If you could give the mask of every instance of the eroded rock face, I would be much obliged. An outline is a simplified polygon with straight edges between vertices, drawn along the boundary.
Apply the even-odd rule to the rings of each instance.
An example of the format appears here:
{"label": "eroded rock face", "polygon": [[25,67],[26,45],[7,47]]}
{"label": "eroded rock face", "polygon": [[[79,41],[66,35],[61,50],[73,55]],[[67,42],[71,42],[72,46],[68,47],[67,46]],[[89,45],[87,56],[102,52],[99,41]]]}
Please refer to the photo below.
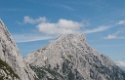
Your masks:
{"label": "eroded rock face", "polygon": [[0,59],[0,80],[20,80],[20,78],[13,70],[8,64]]}
{"label": "eroded rock face", "polygon": [[[9,80],[34,80],[33,75],[33,73],[28,66],[26,66],[20,53],[19,52],[19,51],[15,43],[14,42],[12,37],[9,33],[3,22],[0,20],[0,60],[4,62],[8,66],[13,70],[10,70],[14,72],[14,74],[15,74],[19,77],[17,78],[16,78],[11,75],[10,78],[13,78]],[[1,79],[1,75],[4,73],[7,73],[3,75],[5,75],[8,73],[6,72],[11,73],[5,65],[1,65],[3,66],[0,66],[0,75],[1,73],[0,77]],[[2,79],[5,80],[7,79]],[[8,74],[7,76],[9,76]]]}
{"label": "eroded rock face", "polygon": [[116,65],[118,66],[125,71],[125,60],[118,60],[120,61],[115,61]]}
{"label": "eroded rock face", "polygon": [[115,65],[110,58],[107,57],[98,53],[95,49],[92,48],[87,44],[85,36],[82,34],[64,34],[57,38],[57,39],[47,46],[43,48],[38,50],[35,52],[28,55],[25,59],[26,63],[30,65],[30,66],[36,73],[40,79],[41,80],[125,80],[125,72]]}

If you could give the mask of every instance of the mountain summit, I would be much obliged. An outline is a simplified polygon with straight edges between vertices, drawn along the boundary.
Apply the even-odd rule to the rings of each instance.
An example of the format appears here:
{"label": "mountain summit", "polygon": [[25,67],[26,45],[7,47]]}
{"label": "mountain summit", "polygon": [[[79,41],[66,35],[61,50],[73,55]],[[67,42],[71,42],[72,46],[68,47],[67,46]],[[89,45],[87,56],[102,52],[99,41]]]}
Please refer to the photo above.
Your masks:
{"label": "mountain summit", "polygon": [[36,73],[40,80],[125,80],[125,72],[122,70],[117,66],[115,64],[111,59],[103,55],[99,54],[96,50],[92,48],[87,44],[86,39],[84,35],[80,33],[76,34],[66,34],[62,35],[59,37],[57,39],[47,46],[43,47],[43,48],[38,50],[35,52],[30,54],[25,58],[25,62],[30,65],[31,69]]}

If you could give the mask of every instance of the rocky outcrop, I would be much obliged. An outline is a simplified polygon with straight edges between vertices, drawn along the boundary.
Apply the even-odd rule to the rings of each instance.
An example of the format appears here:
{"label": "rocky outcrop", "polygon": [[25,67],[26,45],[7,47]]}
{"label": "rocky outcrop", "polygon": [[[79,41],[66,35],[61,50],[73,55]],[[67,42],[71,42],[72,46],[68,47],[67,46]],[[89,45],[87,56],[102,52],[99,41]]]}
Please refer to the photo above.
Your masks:
{"label": "rocky outcrop", "polygon": [[[26,66],[20,53],[16,45],[13,40],[12,36],[10,34],[2,21],[1,19],[0,21],[0,80],[34,80],[34,75],[33,73],[28,66]],[[7,79],[4,78],[9,78]]]}
{"label": "rocky outcrop", "polygon": [[19,76],[18,76],[8,64],[0,59],[0,80],[20,80]]}
{"label": "rocky outcrop", "polygon": [[115,61],[116,65],[118,66],[125,71],[125,60],[118,60],[120,61]]}
{"label": "rocky outcrop", "polygon": [[47,46],[43,47],[43,48],[38,50],[35,52],[30,54],[25,58],[25,62],[30,65],[30,66],[38,76],[40,79],[41,80],[125,80],[125,72],[122,70],[117,66],[115,64],[111,59],[103,55],[99,54],[96,50],[92,48],[87,44],[85,36],[82,34],[64,34],[57,38],[57,39]]}

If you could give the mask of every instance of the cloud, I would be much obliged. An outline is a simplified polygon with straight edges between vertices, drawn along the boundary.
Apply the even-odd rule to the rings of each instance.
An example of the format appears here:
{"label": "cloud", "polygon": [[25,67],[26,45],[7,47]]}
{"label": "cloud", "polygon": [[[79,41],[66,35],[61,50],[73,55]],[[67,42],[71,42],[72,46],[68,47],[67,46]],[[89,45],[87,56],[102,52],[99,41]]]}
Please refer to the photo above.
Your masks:
{"label": "cloud", "polygon": [[50,39],[55,38],[59,35],[62,34],[77,33],[81,32],[81,28],[85,27],[84,26],[84,24],[80,22],[78,22],[71,20],[63,19],[59,19],[57,22],[53,23],[49,22],[45,17],[41,17],[34,19],[28,16],[25,16],[23,22],[23,24],[35,24],[35,26],[39,32],[37,33],[39,34],[34,33],[34,32],[30,34],[19,34],[13,35],[15,40],[17,43],[24,42],[28,42],[42,40]]}
{"label": "cloud", "polygon": [[43,35],[41,36],[42,35],[37,35],[33,33],[32,34],[34,35],[29,34],[27,35],[23,34],[25,35],[21,34],[23,35],[18,34],[20,35],[14,35],[16,42],[28,42],[42,40],[54,38],[58,36],[59,35],[64,34],[79,33],[90,34],[104,31],[112,27],[110,26],[100,26],[96,28],[88,30],[86,29],[87,27],[86,28],[86,23],[74,21],[74,20],[63,19],[63,18],[60,19],[56,22],[49,22],[46,17],[40,17],[35,19],[28,16],[25,16],[23,22],[23,24],[33,24],[31,25],[35,24],[35,28],[36,27],[38,32],[41,32],[39,33]]}
{"label": "cloud", "polygon": [[123,60],[124,61],[120,60],[122,61],[115,61],[116,65],[118,65],[120,67],[125,67],[125,61]]}
{"label": "cloud", "polygon": [[15,42],[16,40],[16,43],[29,42],[43,40],[47,40],[52,39],[56,36],[43,35],[35,34],[15,34],[13,35]]}
{"label": "cloud", "polygon": [[104,31],[110,28],[111,27],[105,26],[100,26],[94,29],[89,30],[85,30],[83,33],[87,34],[100,32]]}
{"label": "cloud", "polygon": [[84,27],[84,24],[79,22],[74,21],[65,19],[59,19],[57,23],[43,22],[39,23],[37,26],[38,30],[43,33],[48,34],[55,34],[53,35],[61,34],[65,34],[68,33],[66,34],[71,33],[77,33],[81,31],[81,27]]}
{"label": "cloud", "polygon": [[45,22],[46,20],[46,18],[44,17],[39,17],[38,19],[34,19],[28,16],[25,16],[24,19],[24,23],[34,24],[42,22]]}
{"label": "cloud", "polygon": [[34,24],[38,23],[37,24],[36,26],[38,30],[42,33],[52,35],[68,34],[71,33],[79,33],[80,32],[81,33],[82,32],[86,34],[88,34],[100,32],[104,31],[110,28],[112,27],[106,26],[100,26],[96,28],[89,30],[85,29],[85,25],[86,27],[85,23],[75,21],[61,18],[62,19],[60,19],[56,22],[54,23],[50,22],[45,18],[47,17],[40,17],[36,19],[34,19],[28,16],[25,16],[24,19],[24,23]]}
{"label": "cloud", "polygon": [[68,10],[73,11],[74,11],[74,8],[71,7],[66,5],[60,5],[60,7],[61,7]]}
{"label": "cloud", "polygon": [[117,23],[119,25],[125,25],[125,20],[122,20]]}
{"label": "cloud", "polygon": [[[125,32],[125,30],[123,28],[122,30],[118,30],[118,31],[112,34],[108,35],[102,39],[125,39],[124,35],[123,35]],[[121,35],[123,36],[120,36]]]}
{"label": "cloud", "polygon": [[106,37],[103,38],[106,39],[117,39],[119,37],[115,35],[109,35]]}
{"label": "cloud", "polygon": [[107,35],[109,36],[102,38],[105,39],[125,39],[125,37],[124,36],[112,35]]}

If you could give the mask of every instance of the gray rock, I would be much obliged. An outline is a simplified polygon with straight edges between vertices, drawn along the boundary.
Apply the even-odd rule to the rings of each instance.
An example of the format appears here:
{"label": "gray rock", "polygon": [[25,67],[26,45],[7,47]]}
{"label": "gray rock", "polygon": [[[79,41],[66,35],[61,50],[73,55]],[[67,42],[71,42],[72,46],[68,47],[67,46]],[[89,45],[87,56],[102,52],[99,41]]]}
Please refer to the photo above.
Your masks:
{"label": "gray rock", "polygon": [[116,65],[118,66],[125,71],[125,60],[120,60],[118,61],[119,60],[115,61]]}
{"label": "gray rock", "polygon": [[99,54],[96,50],[92,48],[87,44],[85,36],[83,34],[77,33],[79,34],[66,34],[62,35],[59,37],[57,39],[47,46],[43,47],[43,48],[38,50],[35,52],[30,54],[25,58],[25,62],[30,65],[30,66],[36,73],[40,79],[41,80],[125,80],[125,72],[122,70],[117,66],[115,64],[111,59],[103,55]]}
{"label": "gray rock", "polygon": [[[13,40],[12,36],[10,34],[2,21],[1,19],[0,22],[0,63],[1,61],[0,66],[0,74],[1,74],[0,76],[3,75],[4,75],[3,78],[11,78],[9,79],[1,79],[4,80],[34,80],[34,74],[31,69],[27,66],[26,65],[24,62],[22,57],[16,45]],[[14,75],[9,75],[9,73],[15,74],[17,76],[19,77],[12,76]],[[1,78],[3,77],[0,77]]]}

